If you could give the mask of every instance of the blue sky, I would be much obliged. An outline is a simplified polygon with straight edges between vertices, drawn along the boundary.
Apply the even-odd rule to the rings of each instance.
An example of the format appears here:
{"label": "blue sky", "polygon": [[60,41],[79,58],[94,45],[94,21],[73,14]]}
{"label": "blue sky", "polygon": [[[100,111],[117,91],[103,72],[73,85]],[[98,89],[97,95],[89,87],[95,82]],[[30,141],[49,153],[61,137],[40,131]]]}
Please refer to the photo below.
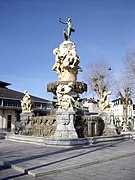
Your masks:
{"label": "blue sky", "polygon": [[[73,26],[76,30],[74,34],[71,35],[71,39],[76,45],[77,51],[81,61],[79,65],[83,68],[84,72],[91,60],[105,58],[116,73],[118,73],[119,69],[122,65],[122,60],[127,52],[131,49],[135,48],[135,0],[70,0],[66,1],[60,0],[0,0],[0,70],[0,80],[13,84],[9,87],[15,90],[23,92],[24,90],[28,90],[30,94],[52,100],[52,93],[47,93],[46,88],[48,83],[57,81],[57,73],[51,70],[55,60],[52,52],[54,48],[58,47],[63,41],[63,25],[58,22],[59,16],[65,21],[70,17],[72,20]],[[78,81],[83,81],[83,73],[78,74]]]}

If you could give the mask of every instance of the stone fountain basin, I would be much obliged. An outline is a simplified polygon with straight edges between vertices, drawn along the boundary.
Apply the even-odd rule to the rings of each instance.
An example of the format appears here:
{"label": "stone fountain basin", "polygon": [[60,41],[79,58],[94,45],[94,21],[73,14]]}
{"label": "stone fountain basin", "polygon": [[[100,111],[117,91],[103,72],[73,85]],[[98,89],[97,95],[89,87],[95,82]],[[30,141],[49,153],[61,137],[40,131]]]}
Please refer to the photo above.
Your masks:
{"label": "stone fountain basin", "polygon": [[[74,92],[81,94],[84,92],[87,92],[87,84],[83,83],[85,82],[80,82],[76,81],[74,83],[73,81],[73,86],[72,91],[76,91]],[[52,92],[55,96],[56,94],[57,85],[58,86],[61,84],[65,85],[69,83],[71,81],[55,81],[57,82],[52,82],[47,85],[47,92]]]}

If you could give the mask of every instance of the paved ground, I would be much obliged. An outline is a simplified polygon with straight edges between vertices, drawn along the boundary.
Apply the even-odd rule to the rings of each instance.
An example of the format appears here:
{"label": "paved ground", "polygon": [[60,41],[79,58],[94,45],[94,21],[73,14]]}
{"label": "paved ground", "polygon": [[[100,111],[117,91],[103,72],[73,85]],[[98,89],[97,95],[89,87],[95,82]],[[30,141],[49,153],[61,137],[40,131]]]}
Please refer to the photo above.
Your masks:
{"label": "paved ground", "polygon": [[7,179],[24,180],[22,179],[29,180],[33,179],[48,180],[109,180],[131,180],[135,179],[135,141],[131,140],[122,142],[115,142],[90,146],[86,146],[82,148],[69,148],[49,147],[34,145],[32,144],[20,143],[4,140],[0,140],[0,179]]}

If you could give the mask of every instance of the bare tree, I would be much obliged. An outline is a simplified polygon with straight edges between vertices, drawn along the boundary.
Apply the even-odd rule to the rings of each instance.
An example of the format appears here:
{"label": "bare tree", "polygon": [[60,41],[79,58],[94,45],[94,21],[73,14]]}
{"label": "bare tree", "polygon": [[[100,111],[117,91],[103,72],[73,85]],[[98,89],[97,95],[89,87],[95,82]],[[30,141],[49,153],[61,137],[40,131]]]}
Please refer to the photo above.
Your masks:
{"label": "bare tree", "polygon": [[101,98],[101,94],[102,94],[107,91],[110,90],[110,89],[113,85],[113,74],[111,68],[107,62],[105,60],[101,59],[100,60],[94,61],[90,63],[87,67],[86,72],[84,76],[85,79],[89,87],[89,91],[90,93],[94,93],[98,96],[99,100]]}
{"label": "bare tree", "polygon": [[134,90],[135,84],[135,49],[134,49],[130,51],[129,51],[125,57],[124,60],[124,74],[126,74],[128,82],[130,83],[130,88],[132,91],[132,96],[134,99],[135,95],[135,88]]}
{"label": "bare tree", "polygon": [[123,130],[125,131],[129,130],[127,129],[128,125],[128,109],[130,100],[131,92],[129,87],[126,87],[126,89],[124,89],[124,93],[123,95],[120,91],[119,93],[122,100],[124,113],[125,125]]}
{"label": "bare tree", "polygon": [[116,90],[117,96],[121,98],[121,101],[123,105],[123,116],[124,120],[123,118],[125,124],[123,128],[123,131],[127,131],[128,129],[127,130],[128,126],[128,109],[130,104],[131,96],[132,93],[131,88],[130,81],[128,81],[128,79],[126,75],[127,74],[123,74],[123,76],[118,79],[116,83]]}
{"label": "bare tree", "polygon": [[116,83],[116,90],[117,96],[121,98],[123,106],[123,114],[125,125],[123,129],[125,131],[127,131],[128,123],[128,110],[131,98],[133,99],[135,94],[134,88],[135,82],[135,78],[134,80],[135,74],[135,50],[133,50],[128,53],[123,60],[123,68],[121,73],[121,77],[117,78],[118,79]]}

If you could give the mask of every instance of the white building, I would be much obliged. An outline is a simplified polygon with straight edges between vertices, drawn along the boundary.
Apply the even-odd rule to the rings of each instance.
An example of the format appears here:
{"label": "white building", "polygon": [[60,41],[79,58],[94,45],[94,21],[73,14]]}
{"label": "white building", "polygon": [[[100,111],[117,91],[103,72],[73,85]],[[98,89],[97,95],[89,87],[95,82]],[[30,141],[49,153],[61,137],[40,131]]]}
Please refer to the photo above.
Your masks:
{"label": "white building", "polygon": [[83,110],[87,110],[90,114],[98,114],[99,109],[98,104],[98,103],[95,99],[89,98],[91,99],[83,99]]}
{"label": "white building", "polygon": [[[121,124],[125,121],[124,116],[125,111],[124,109],[124,105],[121,99],[122,98],[119,98],[112,101],[113,102],[113,106],[112,111],[113,111],[115,124],[119,125],[123,125]],[[129,122],[133,120],[135,116],[135,113],[134,106],[131,99],[129,99],[127,111],[128,120]]]}

